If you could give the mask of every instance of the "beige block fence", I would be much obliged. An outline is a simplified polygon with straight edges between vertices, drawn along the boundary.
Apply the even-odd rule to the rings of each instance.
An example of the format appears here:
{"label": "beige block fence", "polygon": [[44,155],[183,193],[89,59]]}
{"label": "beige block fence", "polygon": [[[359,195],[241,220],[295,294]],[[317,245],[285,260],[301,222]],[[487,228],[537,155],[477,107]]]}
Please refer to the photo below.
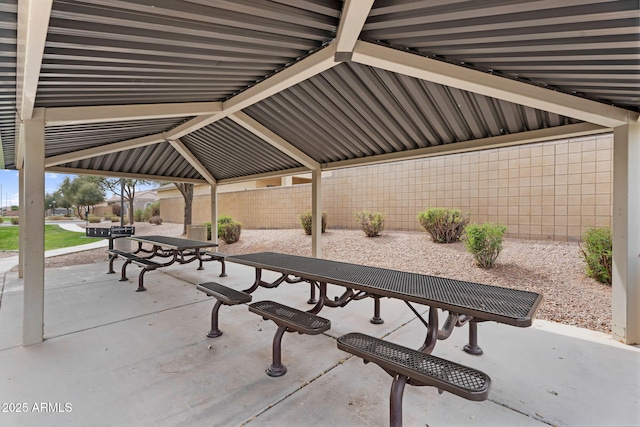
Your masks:
{"label": "beige block fence", "polygon": [[[508,237],[529,239],[577,240],[589,226],[612,226],[612,154],[613,138],[610,133],[594,136],[413,160],[339,170],[322,177],[322,206],[328,217],[328,228],[357,228],[353,213],[364,209],[383,213],[386,217],[385,230],[422,230],[416,218],[419,212],[429,207],[458,208],[470,212],[472,222],[481,223],[489,221],[506,225]],[[219,215],[229,215],[248,229],[276,229],[299,228],[298,215],[311,209],[311,184],[294,185],[225,192],[222,185],[218,197]],[[163,221],[182,223],[184,203],[180,193],[176,191],[159,191]],[[194,197],[193,224],[209,222],[210,196],[208,186],[201,186]]]}

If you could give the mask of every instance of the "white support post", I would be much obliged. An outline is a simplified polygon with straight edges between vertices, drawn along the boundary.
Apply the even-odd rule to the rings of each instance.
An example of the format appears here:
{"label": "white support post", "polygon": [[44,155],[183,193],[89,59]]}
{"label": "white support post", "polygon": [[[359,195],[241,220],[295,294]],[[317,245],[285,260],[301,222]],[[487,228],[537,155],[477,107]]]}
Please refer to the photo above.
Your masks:
{"label": "white support post", "polygon": [[321,197],[322,193],[321,176],[321,168],[316,168],[312,170],[312,257],[317,258],[322,258],[321,238],[322,230],[322,204]]}
{"label": "white support post", "polygon": [[19,278],[24,278],[24,262],[26,242],[25,241],[25,220],[24,215],[25,197],[25,179],[24,168],[21,164],[19,171],[19,249],[18,253],[19,257]]}
{"label": "white support post", "polygon": [[627,125],[614,128],[613,201],[613,260],[612,283],[612,324],[613,338],[631,345],[640,344],[640,166],[640,122],[629,121]]}
{"label": "white support post", "polygon": [[20,207],[22,214],[20,222],[24,224],[24,296],[23,319],[23,347],[42,342],[44,334],[44,202],[45,190],[44,179],[45,139],[44,109],[35,109],[31,120],[26,120],[24,129],[25,133],[24,180],[24,205]]}
{"label": "white support post", "polygon": [[210,183],[211,199],[211,242],[217,244],[218,244],[217,228],[218,216],[218,197],[217,184],[213,183]]}

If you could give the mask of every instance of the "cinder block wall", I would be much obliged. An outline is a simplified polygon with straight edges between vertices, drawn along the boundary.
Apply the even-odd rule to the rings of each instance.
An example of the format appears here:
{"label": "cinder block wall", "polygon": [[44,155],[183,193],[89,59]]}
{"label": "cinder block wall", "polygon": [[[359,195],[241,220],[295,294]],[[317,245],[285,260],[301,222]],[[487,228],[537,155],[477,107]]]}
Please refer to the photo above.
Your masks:
{"label": "cinder block wall", "polygon": [[[416,218],[418,212],[428,207],[451,207],[469,211],[473,222],[497,222],[507,225],[510,238],[576,240],[588,226],[611,226],[612,205],[612,134],[581,138],[399,162],[334,171],[330,177],[323,178],[323,210],[327,212],[329,228],[355,228],[354,212],[366,209],[384,213],[387,218],[385,228],[395,230],[421,230]],[[311,184],[290,186],[257,189],[219,194],[219,215],[230,215],[246,228],[298,228],[298,214],[311,208]],[[161,199],[161,213],[165,221],[182,223],[183,205],[181,197]],[[209,195],[194,196],[194,224],[209,221]]]}

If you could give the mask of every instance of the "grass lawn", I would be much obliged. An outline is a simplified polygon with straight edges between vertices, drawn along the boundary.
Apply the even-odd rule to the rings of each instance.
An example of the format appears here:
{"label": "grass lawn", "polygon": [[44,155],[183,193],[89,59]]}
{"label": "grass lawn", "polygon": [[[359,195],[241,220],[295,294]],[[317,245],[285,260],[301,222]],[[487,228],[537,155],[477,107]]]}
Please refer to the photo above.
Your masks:
{"label": "grass lawn", "polygon": [[[50,250],[86,244],[101,240],[100,238],[88,238],[82,233],[68,231],[63,229],[56,225],[45,225],[45,250]],[[2,226],[0,229],[0,250],[18,250],[19,240],[19,226]]]}

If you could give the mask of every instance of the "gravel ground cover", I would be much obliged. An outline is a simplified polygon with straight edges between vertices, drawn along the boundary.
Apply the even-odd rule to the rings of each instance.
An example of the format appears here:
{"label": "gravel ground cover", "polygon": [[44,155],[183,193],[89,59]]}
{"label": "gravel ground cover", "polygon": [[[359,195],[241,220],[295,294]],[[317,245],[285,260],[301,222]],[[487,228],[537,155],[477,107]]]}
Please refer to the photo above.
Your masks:
{"label": "gravel ground cover", "polygon": [[[538,312],[538,318],[586,328],[607,333],[611,333],[611,288],[585,276],[578,243],[572,242],[538,241],[507,239],[494,269],[486,270],[476,267],[473,258],[466,250],[462,242],[451,244],[435,244],[425,232],[384,231],[380,237],[368,238],[361,230],[343,230],[329,229],[323,234],[322,243],[323,258],[407,271],[532,291],[543,294],[544,300]],[[285,230],[243,230],[240,241],[230,245],[220,242],[219,252],[235,254],[270,251],[307,256],[311,256],[311,236],[307,236],[301,229]],[[46,259],[46,268],[101,262],[109,260],[104,249],[98,249]],[[136,235],[160,234],[170,236],[181,236],[182,224],[163,224],[159,226],[136,222]]]}

